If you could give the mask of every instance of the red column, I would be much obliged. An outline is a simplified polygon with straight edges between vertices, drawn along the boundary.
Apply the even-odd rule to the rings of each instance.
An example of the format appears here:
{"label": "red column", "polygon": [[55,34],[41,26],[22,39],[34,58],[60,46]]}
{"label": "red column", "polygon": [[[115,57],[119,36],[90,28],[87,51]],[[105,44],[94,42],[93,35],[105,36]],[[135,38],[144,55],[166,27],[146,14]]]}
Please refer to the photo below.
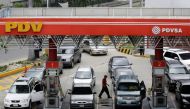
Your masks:
{"label": "red column", "polygon": [[[155,48],[155,60],[163,60],[163,38],[161,38],[161,39]],[[156,43],[157,43],[157,42],[156,41]]]}
{"label": "red column", "polygon": [[57,48],[55,44],[51,38],[49,40],[49,59],[47,60],[52,61],[57,61]]}

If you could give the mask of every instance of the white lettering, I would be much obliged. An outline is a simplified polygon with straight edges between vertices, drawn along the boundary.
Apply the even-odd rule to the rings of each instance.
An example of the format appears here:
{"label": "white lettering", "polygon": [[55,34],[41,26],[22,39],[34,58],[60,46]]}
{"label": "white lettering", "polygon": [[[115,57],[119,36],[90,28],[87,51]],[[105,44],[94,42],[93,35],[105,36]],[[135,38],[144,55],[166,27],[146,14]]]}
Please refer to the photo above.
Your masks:
{"label": "white lettering", "polygon": [[182,29],[180,28],[162,28],[162,32],[165,33],[182,33]]}

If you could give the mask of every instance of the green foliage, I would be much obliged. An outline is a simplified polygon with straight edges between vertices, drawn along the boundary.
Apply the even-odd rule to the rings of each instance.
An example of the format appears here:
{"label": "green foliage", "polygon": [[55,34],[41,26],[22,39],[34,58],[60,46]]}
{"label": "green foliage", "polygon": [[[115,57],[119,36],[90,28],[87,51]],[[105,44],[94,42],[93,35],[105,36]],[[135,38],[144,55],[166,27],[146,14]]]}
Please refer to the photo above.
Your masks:
{"label": "green foliage", "polygon": [[33,6],[36,7],[42,7],[43,5],[43,4],[42,0],[33,0]]}
{"label": "green foliage", "polygon": [[7,65],[3,66],[0,66],[0,72],[2,72],[6,70],[7,69]]}
{"label": "green foliage", "polygon": [[21,3],[17,2],[19,3],[15,3],[13,7],[20,8],[25,6],[23,5],[25,4]]}
{"label": "green foliage", "polygon": [[0,9],[5,5],[1,4],[0,4]]}

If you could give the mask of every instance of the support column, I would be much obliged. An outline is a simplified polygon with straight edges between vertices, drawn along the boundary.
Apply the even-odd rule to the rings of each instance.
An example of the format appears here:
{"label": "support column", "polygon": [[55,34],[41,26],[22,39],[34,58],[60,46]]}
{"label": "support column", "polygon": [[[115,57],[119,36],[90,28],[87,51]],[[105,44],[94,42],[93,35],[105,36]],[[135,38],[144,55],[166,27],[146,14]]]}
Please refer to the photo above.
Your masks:
{"label": "support column", "polygon": [[163,38],[161,38],[161,39],[155,48],[155,60],[163,60]]}
{"label": "support column", "polygon": [[55,44],[51,38],[49,40],[49,59],[47,60],[52,61],[57,61],[57,48]]}

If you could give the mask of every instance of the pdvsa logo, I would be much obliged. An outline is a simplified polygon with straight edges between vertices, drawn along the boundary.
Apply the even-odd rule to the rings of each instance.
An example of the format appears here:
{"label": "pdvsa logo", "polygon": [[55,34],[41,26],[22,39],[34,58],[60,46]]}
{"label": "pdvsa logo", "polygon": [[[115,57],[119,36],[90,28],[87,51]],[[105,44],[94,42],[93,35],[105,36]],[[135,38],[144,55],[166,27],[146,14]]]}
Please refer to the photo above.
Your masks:
{"label": "pdvsa logo", "polygon": [[156,35],[160,34],[161,33],[174,33],[178,34],[183,32],[181,28],[161,28],[157,26],[154,26],[152,29],[152,33]]}

